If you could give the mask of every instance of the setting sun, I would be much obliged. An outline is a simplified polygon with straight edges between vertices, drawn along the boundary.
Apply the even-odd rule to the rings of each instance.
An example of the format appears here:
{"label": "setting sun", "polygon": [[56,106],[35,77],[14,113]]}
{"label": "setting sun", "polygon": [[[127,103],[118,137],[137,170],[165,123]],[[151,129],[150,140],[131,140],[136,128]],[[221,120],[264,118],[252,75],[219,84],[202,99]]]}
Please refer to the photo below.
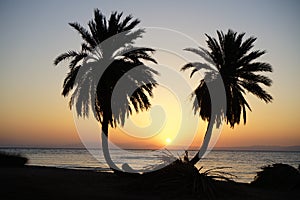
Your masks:
{"label": "setting sun", "polygon": [[166,138],[166,143],[169,144],[170,144],[172,140],[170,138]]}

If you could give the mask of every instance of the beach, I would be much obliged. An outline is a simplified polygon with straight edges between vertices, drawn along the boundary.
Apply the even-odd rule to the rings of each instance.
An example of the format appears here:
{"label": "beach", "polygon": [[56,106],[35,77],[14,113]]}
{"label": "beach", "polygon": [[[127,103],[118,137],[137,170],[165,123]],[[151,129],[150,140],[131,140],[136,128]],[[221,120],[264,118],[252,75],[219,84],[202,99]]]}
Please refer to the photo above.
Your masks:
{"label": "beach", "polygon": [[[161,184],[165,177],[156,175],[122,176],[113,173],[82,170],[64,169],[51,167],[31,166],[26,166],[22,167],[0,167],[1,187],[1,199],[208,199],[206,198],[201,198],[201,192],[195,192],[192,186],[183,182],[177,182],[173,180],[169,180],[168,184]],[[216,199],[273,199],[300,199],[300,194],[299,190],[278,190],[257,188],[245,183],[241,183],[220,181],[214,181],[212,185],[214,189]]]}

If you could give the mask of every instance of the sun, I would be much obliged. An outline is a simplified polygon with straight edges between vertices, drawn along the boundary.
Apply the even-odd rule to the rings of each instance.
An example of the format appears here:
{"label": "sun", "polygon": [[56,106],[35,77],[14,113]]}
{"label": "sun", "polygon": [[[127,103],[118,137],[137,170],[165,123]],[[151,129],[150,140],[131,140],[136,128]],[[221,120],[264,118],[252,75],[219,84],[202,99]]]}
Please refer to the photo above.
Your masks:
{"label": "sun", "polygon": [[171,143],[172,140],[170,138],[166,138],[166,142],[167,144]]}

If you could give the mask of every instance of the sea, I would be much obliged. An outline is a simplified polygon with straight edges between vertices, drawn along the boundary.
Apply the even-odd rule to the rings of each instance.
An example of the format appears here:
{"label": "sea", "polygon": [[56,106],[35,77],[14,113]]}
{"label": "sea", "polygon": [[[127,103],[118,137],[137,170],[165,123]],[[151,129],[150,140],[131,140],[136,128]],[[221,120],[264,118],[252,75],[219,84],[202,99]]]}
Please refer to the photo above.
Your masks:
{"label": "sea", "polygon": [[[270,165],[276,163],[281,163],[288,164],[297,168],[300,164],[300,151],[270,151],[236,150],[212,150],[203,158],[201,160],[197,165],[201,173],[209,170],[213,172],[214,170],[232,174],[235,181],[240,182],[249,183],[254,180],[257,172],[260,171],[262,166]],[[29,158],[28,165],[43,166],[72,169],[85,170],[91,170],[99,172],[111,172],[106,163],[101,149],[91,149],[89,150],[77,148],[72,149],[70,148],[0,148],[0,151],[24,156]],[[112,159],[119,168],[125,163],[134,169],[150,169],[163,163],[165,163],[172,158],[182,157],[185,152],[177,150],[127,150],[111,149],[110,152]],[[189,155],[191,156],[197,152],[195,151],[189,151]]]}

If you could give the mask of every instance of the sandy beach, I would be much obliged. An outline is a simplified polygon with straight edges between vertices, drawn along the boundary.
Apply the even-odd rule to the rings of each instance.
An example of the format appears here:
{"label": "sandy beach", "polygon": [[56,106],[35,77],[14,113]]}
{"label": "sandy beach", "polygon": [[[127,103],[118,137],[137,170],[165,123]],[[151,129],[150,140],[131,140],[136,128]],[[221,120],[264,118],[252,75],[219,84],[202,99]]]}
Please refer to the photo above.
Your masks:
{"label": "sandy beach", "polygon": [[[207,197],[201,196],[201,192],[195,192],[191,184],[186,184],[186,182],[175,181],[176,179],[165,180],[165,177],[156,175],[128,176],[122,176],[110,173],[80,170],[64,169],[47,167],[31,166],[25,166],[23,167],[4,167],[0,168],[1,186],[1,199],[207,199]],[[256,188],[248,184],[222,181],[214,181],[212,185],[215,192],[215,199],[261,199],[265,200],[270,199],[300,199],[300,190],[293,190],[285,191]]]}

